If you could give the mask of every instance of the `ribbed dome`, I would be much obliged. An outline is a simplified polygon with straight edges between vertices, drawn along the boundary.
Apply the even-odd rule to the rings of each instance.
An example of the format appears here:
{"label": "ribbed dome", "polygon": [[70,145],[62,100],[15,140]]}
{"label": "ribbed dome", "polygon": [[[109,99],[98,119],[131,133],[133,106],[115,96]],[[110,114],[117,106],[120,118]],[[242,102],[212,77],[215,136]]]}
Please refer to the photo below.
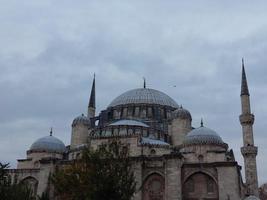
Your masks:
{"label": "ribbed dome", "polygon": [[63,142],[57,138],[53,136],[48,136],[41,138],[37,140],[31,145],[30,150],[31,151],[42,151],[54,153],[61,153],[65,152],[66,148]]}
{"label": "ribbed dome", "polygon": [[74,126],[78,124],[82,124],[86,126],[89,126],[90,124],[90,119],[86,116],[83,114],[77,117],[73,120],[72,126]]}
{"label": "ribbed dome", "polygon": [[253,197],[252,195],[247,197],[243,200],[260,200],[258,197],[254,196]]}
{"label": "ribbed dome", "polygon": [[155,104],[159,105],[168,106],[175,108],[177,108],[179,107],[177,103],[170,97],[162,92],[161,92],[157,90],[145,88],[140,88],[138,89],[134,89],[126,92],[122,94],[113,100],[108,107],[114,107],[119,105],[134,104]]}
{"label": "ribbed dome", "polygon": [[214,131],[208,128],[201,126],[201,127],[194,129],[187,134],[184,141],[184,145],[204,144],[216,144],[225,146],[228,144],[225,144],[219,135]]}
{"label": "ribbed dome", "polygon": [[191,121],[192,119],[191,115],[189,111],[185,109],[181,106],[182,107],[180,107],[173,112],[173,118],[187,119]]}

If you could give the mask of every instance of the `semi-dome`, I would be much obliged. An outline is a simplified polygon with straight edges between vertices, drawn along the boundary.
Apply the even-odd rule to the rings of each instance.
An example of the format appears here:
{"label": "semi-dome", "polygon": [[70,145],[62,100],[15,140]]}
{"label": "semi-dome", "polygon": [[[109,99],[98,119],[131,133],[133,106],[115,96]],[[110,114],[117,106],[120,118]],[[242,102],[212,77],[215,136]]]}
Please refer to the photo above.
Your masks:
{"label": "semi-dome", "polygon": [[82,124],[86,126],[89,126],[90,124],[90,119],[86,116],[83,114],[81,114],[81,115],[75,118],[72,123],[72,126],[76,126],[78,124]]}
{"label": "semi-dome", "polygon": [[139,89],[134,89],[126,92],[122,94],[116,98],[110,103],[108,107],[113,107],[121,105],[134,104],[155,104],[159,105],[168,106],[175,108],[177,108],[179,107],[177,103],[170,97],[164,93],[154,89],[142,88],[137,88]]}
{"label": "semi-dome", "polygon": [[142,122],[134,120],[124,119],[126,120],[120,120],[112,123],[107,126],[135,126],[144,127],[148,128],[149,126],[146,124]]}
{"label": "semi-dome", "polygon": [[252,195],[247,197],[243,200],[261,200],[257,197]]}
{"label": "semi-dome", "polygon": [[181,105],[180,107],[173,112],[173,118],[187,119],[191,121],[192,121],[192,118],[190,112],[182,107]]}
{"label": "semi-dome", "polygon": [[37,140],[31,145],[30,150],[31,151],[45,152],[56,153],[64,153],[66,150],[66,148],[63,142],[57,138],[51,135],[49,136],[43,137]]}
{"label": "semi-dome", "polygon": [[215,144],[225,146],[227,146],[227,144],[225,144],[221,138],[215,131],[210,129],[203,126],[200,127],[195,129],[194,129],[187,134],[186,136],[183,144],[186,145],[190,145],[207,144]]}

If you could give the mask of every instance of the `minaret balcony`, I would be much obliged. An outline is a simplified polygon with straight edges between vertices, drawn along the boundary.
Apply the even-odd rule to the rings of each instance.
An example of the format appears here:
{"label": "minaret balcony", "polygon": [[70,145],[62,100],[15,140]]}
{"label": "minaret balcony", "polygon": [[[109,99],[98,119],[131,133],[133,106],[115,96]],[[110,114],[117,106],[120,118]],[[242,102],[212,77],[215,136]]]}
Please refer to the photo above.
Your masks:
{"label": "minaret balcony", "polygon": [[239,117],[239,118],[241,125],[253,125],[254,123],[255,118],[253,114],[247,113],[245,114],[241,114]]}
{"label": "minaret balcony", "polygon": [[241,147],[241,152],[243,156],[248,155],[255,155],[256,156],[258,151],[258,147],[254,146],[244,146],[246,147]]}

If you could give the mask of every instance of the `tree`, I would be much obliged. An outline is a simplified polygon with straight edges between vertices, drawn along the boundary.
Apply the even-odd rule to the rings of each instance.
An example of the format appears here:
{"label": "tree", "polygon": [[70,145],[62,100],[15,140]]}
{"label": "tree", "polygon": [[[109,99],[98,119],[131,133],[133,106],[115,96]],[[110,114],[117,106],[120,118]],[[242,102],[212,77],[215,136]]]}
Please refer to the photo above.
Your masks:
{"label": "tree", "polygon": [[113,200],[129,200],[135,191],[136,185],[133,172],[131,168],[131,164],[129,156],[129,151],[127,147],[122,145],[119,141],[114,140],[106,144],[101,145],[98,149],[94,150],[90,149],[86,149],[83,151],[81,159],[76,160],[70,165],[66,166],[61,169],[57,169],[52,179],[57,193],[62,200]]}
{"label": "tree", "polygon": [[17,179],[15,178],[14,182],[12,184],[11,177],[8,173],[7,170],[9,168],[9,164],[2,164],[0,161],[0,195],[1,199],[6,200],[34,200],[35,198],[31,189],[29,186],[24,184],[18,183]]}
{"label": "tree", "polygon": [[49,200],[50,198],[49,197],[49,193],[50,192],[46,191],[45,192],[44,191],[40,197],[38,194],[37,199],[38,200]]}

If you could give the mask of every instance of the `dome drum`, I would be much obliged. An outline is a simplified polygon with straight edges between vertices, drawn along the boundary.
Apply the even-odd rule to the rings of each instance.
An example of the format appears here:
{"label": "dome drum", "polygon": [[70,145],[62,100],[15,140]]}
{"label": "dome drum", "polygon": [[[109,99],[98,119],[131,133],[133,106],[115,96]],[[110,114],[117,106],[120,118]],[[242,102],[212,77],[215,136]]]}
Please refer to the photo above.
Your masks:
{"label": "dome drum", "polygon": [[160,105],[139,104],[130,104],[128,105],[120,105],[115,107],[109,108],[108,109],[109,114],[110,112],[109,119],[109,120],[120,119],[124,119],[128,118],[135,119],[171,119],[173,110],[175,110],[173,108]]}

